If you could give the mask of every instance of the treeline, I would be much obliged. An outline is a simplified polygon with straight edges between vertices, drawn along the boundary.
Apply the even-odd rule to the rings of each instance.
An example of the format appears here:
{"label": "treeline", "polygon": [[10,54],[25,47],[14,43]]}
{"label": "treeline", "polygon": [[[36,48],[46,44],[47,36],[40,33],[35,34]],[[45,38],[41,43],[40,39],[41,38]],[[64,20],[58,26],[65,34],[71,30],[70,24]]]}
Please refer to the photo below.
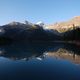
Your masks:
{"label": "treeline", "polygon": [[74,29],[63,33],[63,40],[67,40],[74,41],[80,41],[80,28],[79,27],[75,28],[74,26]]}

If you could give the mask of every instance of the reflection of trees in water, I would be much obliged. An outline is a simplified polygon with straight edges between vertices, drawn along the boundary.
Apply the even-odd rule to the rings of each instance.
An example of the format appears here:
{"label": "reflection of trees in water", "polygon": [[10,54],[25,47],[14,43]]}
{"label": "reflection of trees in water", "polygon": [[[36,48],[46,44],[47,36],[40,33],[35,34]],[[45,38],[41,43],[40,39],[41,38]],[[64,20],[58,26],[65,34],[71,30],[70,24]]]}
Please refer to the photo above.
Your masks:
{"label": "reflection of trees in water", "polygon": [[68,55],[67,57],[71,57],[69,56],[72,55],[71,59],[72,57],[75,61],[76,59],[76,55],[79,56],[80,55],[80,51],[79,48],[72,44],[68,44],[64,43],[65,44],[59,43],[34,43],[20,44],[16,43],[14,44],[2,46],[0,46],[0,54],[1,56],[16,60],[18,59],[19,60],[20,59],[25,60],[29,60],[33,58],[35,58],[39,59],[39,60],[44,58],[49,55],[55,56],[55,55],[59,57],[63,56]]}

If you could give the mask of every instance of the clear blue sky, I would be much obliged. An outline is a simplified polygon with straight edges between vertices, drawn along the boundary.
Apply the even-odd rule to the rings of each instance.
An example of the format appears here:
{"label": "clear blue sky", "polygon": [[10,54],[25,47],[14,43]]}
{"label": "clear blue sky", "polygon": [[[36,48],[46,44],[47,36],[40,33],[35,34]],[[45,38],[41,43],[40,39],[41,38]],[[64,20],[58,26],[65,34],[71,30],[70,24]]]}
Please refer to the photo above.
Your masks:
{"label": "clear blue sky", "polygon": [[27,20],[34,23],[38,21],[42,21],[46,23],[54,23],[54,22],[67,20],[73,17],[74,16],[79,16],[80,14],[80,0],[0,0],[0,25],[4,24],[14,21],[24,22],[22,21]]}

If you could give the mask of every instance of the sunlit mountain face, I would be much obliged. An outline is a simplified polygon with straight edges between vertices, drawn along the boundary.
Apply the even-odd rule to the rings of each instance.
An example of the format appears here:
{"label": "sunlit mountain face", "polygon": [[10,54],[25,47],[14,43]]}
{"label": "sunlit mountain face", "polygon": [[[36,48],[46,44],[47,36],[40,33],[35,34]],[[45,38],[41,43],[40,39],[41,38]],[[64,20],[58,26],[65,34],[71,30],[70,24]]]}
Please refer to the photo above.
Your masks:
{"label": "sunlit mountain face", "polygon": [[4,45],[0,46],[0,57],[8,58],[14,60],[27,60],[25,61],[29,60],[34,59],[32,58],[42,60],[46,58],[47,57],[54,57],[52,58],[67,60],[76,64],[80,64],[80,47],[73,44],[61,43],[53,43],[55,42],[51,43],[53,42],[49,43],[45,44],[47,43],[29,43],[25,44],[27,43],[23,44],[22,43],[20,44],[16,43],[8,45]]}
{"label": "sunlit mountain face", "polygon": [[68,30],[72,30],[75,25],[76,29],[78,27],[80,27],[80,16],[76,16],[71,19],[66,21],[61,22],[57,22],[53,24],[49,25],[48,26],[49,29],[56,29],[56,30],[64,32]]}

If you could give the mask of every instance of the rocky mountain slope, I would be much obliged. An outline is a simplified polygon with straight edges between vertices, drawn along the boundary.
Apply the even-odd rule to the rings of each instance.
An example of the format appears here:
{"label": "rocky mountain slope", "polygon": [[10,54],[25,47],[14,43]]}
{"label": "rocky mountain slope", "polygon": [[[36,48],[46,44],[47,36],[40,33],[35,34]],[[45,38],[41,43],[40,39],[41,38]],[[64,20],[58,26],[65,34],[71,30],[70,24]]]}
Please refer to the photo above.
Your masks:
{"label": "rocky mountain slope", "polygon": [[75,27],[79,27],[80,25],[80,16],[77,16],[67,21],[56,23],[46,26],[49,28],[47,29],[55,29],[59,31],[60,32],[64,32],[68,30],[71,30]]}
{"label": "rocky mountain slope", "polygon": [[54,30],[52,30],[44,29],[44,25],[43,27],[42,23],[35,24],[31,23],[30,24],[27,20],[26,23],[14,22],[12,22],[8,24],[1,26],[0,27],[0,38],[1,44],[3,40],[4,42],[5,38],[8,42],[9,40],[20,41],[24,41],[22,40],[29,41],[49,41],[58,40],[60,38],[59,35],[56,34]]}

